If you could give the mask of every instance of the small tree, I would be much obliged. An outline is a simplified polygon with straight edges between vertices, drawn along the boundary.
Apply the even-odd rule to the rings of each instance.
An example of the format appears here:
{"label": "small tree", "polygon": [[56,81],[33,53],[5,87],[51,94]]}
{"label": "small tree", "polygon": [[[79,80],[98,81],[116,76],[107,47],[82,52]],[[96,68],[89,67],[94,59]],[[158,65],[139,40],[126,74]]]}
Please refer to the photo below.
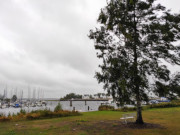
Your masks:
{"label": "small tree", "polygon": [[12,102],[15,102],[17,100],[17,96],[15,95],[13,95],[12,99],[11,97]]}
{"label": "small tree", "polygon": [[158,81],[163,82],[169,81],[170,72],[167,67],[163,62],[165,61],[172,64],[180,65],[180,47],[172,44],[180,39],[180,14],[172,14],[170,10],[166,10],[166,8],[160,4],[155,4],[155,0],[107,0],[107,6],[101,10],[98,20],[100,24],[100,28],[96,28],[96,30],[91,30],[89,37],[95,41],[95,49],[98,50],[97,57],[101,59],[103,63],[99,66],[101,68],[101,72],[96,72],[96,77],[100,83],[104,83],[104,89],[108,91],[119,104],[123,106],[124,104],[133,100],[136,100],[137,113],[137,117],[136,124],[143,124],[141,104],[142,101],[148,101],[148,96],[146,91],[150,89],[150,79],[149,77],[153,78],[154,82]]}
{"label": "small tree", "polygon": [[54,112],[57,112],[62,110],[62,107],[60,103],[57,103],[59,104],[55,107]]}

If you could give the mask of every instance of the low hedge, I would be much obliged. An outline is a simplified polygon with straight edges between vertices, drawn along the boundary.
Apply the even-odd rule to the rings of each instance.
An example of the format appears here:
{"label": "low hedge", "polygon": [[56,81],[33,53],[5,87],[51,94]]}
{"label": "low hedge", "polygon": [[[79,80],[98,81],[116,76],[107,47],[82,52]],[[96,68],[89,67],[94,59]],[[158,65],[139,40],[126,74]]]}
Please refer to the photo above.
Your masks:
{"label": "low hedge", "polygon": [[180,101],[176,100],[178,101],[175,101],[164,103],[153,104],[148,106],[150,108],[165,108],[176,107],[180,107]]}
{"label": "low hedge", "polygon": [[12,117],[1,116],[0,118],[0,122],[5,122],[13,120],[12,119]]}
{"label": "low hedge", "polygon": [[72,116],[76,116],[81,115],[79,112],[75,111],[60,111],[54,112],[47,110],[42,110],[44,111],[41,110],[39,111],[38,111],[26,114],[26,119],[32,120],[35,119],[51,118],[63,117]]}
{"label": "low hedge", "polygon": [[[155,108],[165,108],[176,107],[180,107],[180,100],[175,100],[177,101],[168,102],[164,102],[156,104],[149,105],[143,106],[142,105],[142,110],[145,110]],[[114,107],[109,105],[103,105],[99,106],[99,111],[118,111],[125,112],[136,111],[136,107],[123,107],[118,109],[114,109]]]}
{"label": "low hedge", "polygon": [[106,105],[103,105],[99,106],[98,110],[101,111],[110,111],[115,110],[114,106]]}
{"label": "low hedge", "polygon": [[26,119],[29,120],[41,119],[48,118],[66,117],[71,116],[77,116],[82,114],[76,111],[63,111],[63,110],[55,112],[51,111],[46,109],[47,110],[39,110],[33,111],[29,113],[21,113],[21,112],[16,115],[0,116],[0,122],[10,121],[13,120],[13,121],[26,120]]}

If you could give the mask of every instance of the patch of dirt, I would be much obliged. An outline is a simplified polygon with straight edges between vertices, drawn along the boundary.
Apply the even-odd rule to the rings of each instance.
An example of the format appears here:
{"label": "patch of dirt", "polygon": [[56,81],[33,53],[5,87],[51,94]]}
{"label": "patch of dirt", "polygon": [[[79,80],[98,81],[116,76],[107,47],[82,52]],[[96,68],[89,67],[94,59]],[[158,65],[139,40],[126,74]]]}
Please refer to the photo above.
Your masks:
{"label": "patch of dirt", "polygon": [[135,129],[164,129],[166,128],[158,124],[146,123],[145,123],[142,125],[135,124],[134,122],[129,122],[126,124],[125,124],[120,121],[99,121],[94,123],[89,123],[88,125],[84,124],[83,124],[78,127],[82,130],[93,130],[102,129],[109,130],[120,131],[125,128],[128,129],[126,128]]}
{"label": "patch of dirt", "polygon": [[131,122],[127,124],[123,124],[123,126],[127,128],[138,129],[153,129],[157,128],[159,129],[163,129],[166,128],[158,124],[147,123],[141,124],[143,125],[137,124],[133,123],[135,122]]}

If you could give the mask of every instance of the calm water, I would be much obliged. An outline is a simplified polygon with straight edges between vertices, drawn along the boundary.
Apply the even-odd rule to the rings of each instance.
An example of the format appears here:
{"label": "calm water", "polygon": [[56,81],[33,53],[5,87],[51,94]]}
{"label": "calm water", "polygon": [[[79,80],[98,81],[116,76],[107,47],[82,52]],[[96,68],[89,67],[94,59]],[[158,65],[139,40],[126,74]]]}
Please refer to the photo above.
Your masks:
{"label": "calm water", "polygon": [[[67,110],[72,111],[75,106],[75,110],[76,110],[80,112],[95,111],[97,111],[99,106],[103,103],[107,103],[103,101],[87,101],[85,106],[85,101],[74,101],[72,102],[72,106],[70,106],[70,101],[61,101],[60,102],[62,106],[63,110]],[[37,110],[42,109],[42,110],[46,108],[51,110],[53,111],[56,106],[59,102],[59,101],[48,101],[46,107],[26,107],[22,108],[24,109],[28,112],[29,112],[33,110]],[[10,114],[9,113],[13,114],[13,113],[15,114],[19,112],[20,112],[21,108],[6,108],[4,109],[0,109],[0,113],[2,113],[6,115]],[[114,106],[116,109],[117,107],[115,103],[114,103],[110,105]],[[88,109],[89,107],[89,111]]]}

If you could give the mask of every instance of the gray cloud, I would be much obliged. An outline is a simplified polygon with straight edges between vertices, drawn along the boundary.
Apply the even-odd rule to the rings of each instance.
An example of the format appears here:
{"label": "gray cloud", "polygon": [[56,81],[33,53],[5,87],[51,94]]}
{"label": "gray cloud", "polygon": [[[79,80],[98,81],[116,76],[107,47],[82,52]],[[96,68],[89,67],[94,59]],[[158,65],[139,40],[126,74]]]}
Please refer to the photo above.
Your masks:
{"label": "gray cloud", "polygon": [[[58,0],[8,0],[4,1],[0,0],[0,58],[1,62],[0,71],[0,93],[2,93],[5,86],[8,85],[8,89],[14,89],[17,87],[20,89],[27,89],[28,86],[35,87],[40,87],[46,91],[46,97],[60,97],[70,92],[83,93],[81,94],[102,92],[102,86],[98,84],[94,77],[94,73],[98,66],[99,61],[96,57],[96,53],[94,49],[93,42],[89,40],[87,36],[90,29],[94,28],[97,25],[96,20],[101,9],[106,4],[106,0],[66,0],[62,1]],[[169,5],[168,0],[164,0],[163,3],[172,8],[178,9],[176,0],[173,0]]]}
{"label": "gray cloud", "polygon": [[101,7],[105,4],[105,0],[94,1],[96,0],[71,0],[61,1],[53,0],[55,1],[45,0],[28,0],[24,1],[18,0],[10,0],[6,1],[0,1],[0,16],[1,14],[0,23],[0,54],[1,64],[0,68],[1,92],[2,93],[4,87],[8,85],[10,89],[14,89],[17,87],[20,89],[27,89],[27,86],[36,87],[41,87],[46,90],[46,97],[59,97],[69,92],[86,93],[94,93],[102,90],[102,87],[98,85],[94,75],[95,69],[97,68],[98,62],[92,42],[88,38],[87,36],[89,29],[95,27],[96,23],[96,19]]}

